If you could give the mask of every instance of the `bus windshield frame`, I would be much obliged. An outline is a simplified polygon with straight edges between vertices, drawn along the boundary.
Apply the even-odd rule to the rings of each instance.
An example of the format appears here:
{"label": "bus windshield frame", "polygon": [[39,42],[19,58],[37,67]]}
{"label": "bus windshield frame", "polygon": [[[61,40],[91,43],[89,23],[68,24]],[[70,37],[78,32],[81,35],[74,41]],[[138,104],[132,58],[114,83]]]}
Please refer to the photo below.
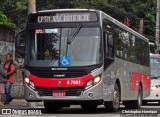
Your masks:
{"label": "bus windshield frame", "polygon": [[[46,27],[42,29],[28,29],[27,34],[29,39],[28,44],[29,46],[27,56],[28,60],[26,64],[28,65],[26,66],[39,67],[61,67],[68,66],[66,67],[85,66],[100,64],[103,60],[102,57],[103,53],[102,48],[102,42],[101,38],[100,29],[99,27],[81,27],[81,25],[78,29],[79,24],[74,27],[48,28]],[[67,60],[67,64],[65,61],[65,63],[62,61]]]}

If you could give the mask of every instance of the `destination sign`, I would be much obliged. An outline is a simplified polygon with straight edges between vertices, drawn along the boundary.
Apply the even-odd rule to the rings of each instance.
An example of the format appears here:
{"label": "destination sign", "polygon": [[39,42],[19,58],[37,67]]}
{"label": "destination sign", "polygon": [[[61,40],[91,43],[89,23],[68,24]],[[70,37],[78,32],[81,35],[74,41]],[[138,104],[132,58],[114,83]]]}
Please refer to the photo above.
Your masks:
{"label": "destination sign", "polygon": [[78,22],[91,21],[91,19],[89,18],[91,18],[89,13],[82,13],[84,14],[80,13],[79,14],[75,13],[68,13],[66,14],[56,14],[56,16],[38,16],[37,22],[40,23],[46,23],[61,22]]}
{"label": "destination sign", "polygon": [[[96,13],[92,12],[72,12],[68,13],[66,12],[64,13],[50,13],[36,14],[32,14],[32,16],[30,18],[29,22],[32,23],[52,23],[67,22],[85,22],[98,21],[98,19]],[[36,18],[36,22],[35,20]]]}

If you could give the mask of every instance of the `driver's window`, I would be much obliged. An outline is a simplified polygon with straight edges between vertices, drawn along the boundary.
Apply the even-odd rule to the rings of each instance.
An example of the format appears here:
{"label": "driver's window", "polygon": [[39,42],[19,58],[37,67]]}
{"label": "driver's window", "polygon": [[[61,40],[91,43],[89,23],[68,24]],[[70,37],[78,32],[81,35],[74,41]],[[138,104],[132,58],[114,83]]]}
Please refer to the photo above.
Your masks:
{"label": "driver's window", "polygon": [[104,32],[105,38],[105,56],[109,55],[108,54],[108,43],[107,39],[108,35],[106,31]]}

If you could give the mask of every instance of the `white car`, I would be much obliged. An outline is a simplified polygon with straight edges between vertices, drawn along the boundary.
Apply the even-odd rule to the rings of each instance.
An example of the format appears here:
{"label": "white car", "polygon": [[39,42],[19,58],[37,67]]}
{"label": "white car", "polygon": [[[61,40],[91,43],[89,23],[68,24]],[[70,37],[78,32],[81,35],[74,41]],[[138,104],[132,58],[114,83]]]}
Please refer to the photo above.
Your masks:
{"label": "white car", "polygon": [[151,85],[150,89],[151,91],[149,96],[143,100],[143,104],[147,104],[147,102],[158,102],[160,105],[160,55],[158,54],[150,54],[150,59],[151,75]]}

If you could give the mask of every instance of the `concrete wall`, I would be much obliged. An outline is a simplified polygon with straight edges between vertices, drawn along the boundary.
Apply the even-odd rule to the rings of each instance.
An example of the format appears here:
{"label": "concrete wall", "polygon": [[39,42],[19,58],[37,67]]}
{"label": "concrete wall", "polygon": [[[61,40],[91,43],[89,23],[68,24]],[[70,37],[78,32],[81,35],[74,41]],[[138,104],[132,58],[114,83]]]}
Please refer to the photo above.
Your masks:
{"label": "concrete wall", "polygon": [[[4,26],[0,26],[0,58],[2,61],[2,65],[4,64],[5,60],[5,56],[8,52],[9,53],[13,55],[13,59],[15,63],[15,54],[14,43],[15,33],[13,28],[9,28]],[[18,67],[17,67],[15,75],[15,77],[14,81],[15,81],[12,87],[12,96],[15,98],[21,98],[21,100],[24,96],[23,80],[22,79],[22,70]]]}

